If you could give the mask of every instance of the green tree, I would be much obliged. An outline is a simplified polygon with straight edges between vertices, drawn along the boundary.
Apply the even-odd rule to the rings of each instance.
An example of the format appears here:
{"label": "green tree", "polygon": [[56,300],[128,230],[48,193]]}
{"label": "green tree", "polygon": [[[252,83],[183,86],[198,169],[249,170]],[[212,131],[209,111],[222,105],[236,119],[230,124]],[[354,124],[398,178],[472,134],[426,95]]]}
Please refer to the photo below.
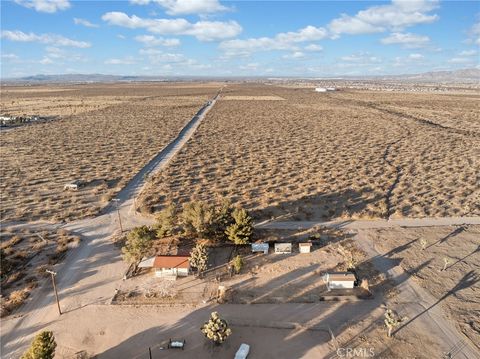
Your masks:
{"label": "green tree", "polygon": [[217,312],[212,312],[210,318],[201,328],[202,333],[204,333],[205,337],[210,340],[215,344],[219,345],[225,341],[232,333],[231,329],[229,328],[228,324],[224,319],[220,318]]}
{"label": "green tree", "polygon": [[159,212],[156,217],[156,223],[154,228],[156,232],[157,237],[162,238],[173,234],[176,226],[177,217],[176,208],[174,204],[170,204]]}
{"label": "green tree", "polygon": [[232,216],[233,208],[230,201],[227,199],[222,199],[217,205],[215,209],[215,213],[213,226],[213,230],[214,234],[217,239],[225,239],[226,237],[225,230],[234,222]]}
{"label": "green tree", "polygon": [[191,267],[196,269],[198,273],[199,274],[200,274],[207,269],[208,257],[207,250],[205,244],[201,243],[197,243],[195,247],[191,250],[189,262]]}
{"label": "green tree", "polygon": [[232,264],[236,274],[240,273],[241,270],[244,264],[244,262],[241,256],[239,255],[238,255],[234,257],[232,261]]}
{"label": "green tree", "polygon": [[232,213],[234,223],[227,227],[225,232],[229,240],[237,244],[246,244],[250,241],[253,231],[253,220],[248,214],[246,210],[241,208],[235,208]]}
{"label": "green tree", "polygon": [[187,235],[197,235],[201,237],[208,237],[212,234],[213,230],[213,226],[215,215],[214,209],[206,203],[198,201],[187,203],[183,206],[183,210],[180,216],[181,223],[183,227],[184,231]]}
{"label": "green tree", "polygon": [[50,359],[54,358],[56,346],[57,345],[52,331],[43,331],[36,335],[36,336],[31,344],[30,348],[22,355],[21,359]]}
{"label": "green tree", "polygon": [[155,232],[149,227],[144,225],[144,226],[137,227],[128,233],[126,242],[122,250],[124,260],[131,263],[135,263],[139,262],[142,258],[148,255],[151,251],[153,243],[153,239],[155,238]]}

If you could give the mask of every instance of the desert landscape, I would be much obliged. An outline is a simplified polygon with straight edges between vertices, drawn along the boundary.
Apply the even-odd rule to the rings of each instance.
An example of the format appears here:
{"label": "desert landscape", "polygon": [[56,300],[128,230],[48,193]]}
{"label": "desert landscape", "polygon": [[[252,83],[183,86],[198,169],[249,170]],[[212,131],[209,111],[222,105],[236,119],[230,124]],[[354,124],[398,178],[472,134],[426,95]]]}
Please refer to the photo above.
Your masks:
{"label": "desert landscape", "polygon": [[[41,308],[55,309],[47,269],[54,268],[58,276],[63,321],[46,324],[58,340],[57,357],[70,358],[144,356],[148,345],[154,355],[179,356],[166,350],[169,338],[188,338],[185,354],[201,357],[233,356],[242,342],[250,343],[252,359],[288,352],[295,357],[333,357],[346,348],[375,352],[378,357],[418,357],[417,347],[428,344],[423,357],[439,357],[448,351],[469,350],[478,342],[479,329],[472,317],[478,310],[478,225],[403,227],[393,224],[384,228],[374,227],[390,220],[454,217],[476,218],[479,214],[478,157],[479,132],[476,115],[478,94],[390,92],[341,88],[327,93],[315,93],[312,88],[258,83],[95,84],[71,86],[7,87],[2,112],[27,115],[48,113],[56,119],[45,123],[30,123],[1,130],[4,177],[2,184],[2,309],[9,352],[18,354],[26,345],[25,338],[12,337],[16,321],[24,317],[42,323]],[[178,230],[164,238],[155,237],[152,254],[168,256],[191,252],[198,242],[207,242],[208,260],[206,274],[172,280],[155,277],[149,270],[129,275],[136,264],[121,261],[127,236],[140,225],[156,225],[160,211],[171,205],[178,212],[190,202],[214,206],[227,199],[233,208],[245,208],[256,223],[284,223],[284,229],[254,229],[251,241],[271,244],[270,254],[253,254],[249,245],[229,242],[203,232],[188,235]],[[207,344],[197,326],[215,309],[225,318],[234,334],[225,345],[216,349]],[[354,270],[358,283],[354,289],[329,291],[323,279],[324,273]],[[436,325],[438,313],[447,314],[439,325],[462,332],[462,340],[449,332],[445,343],[423,333]],[[385,311],[393,308],[403,324],[393,338],[386,337]],[[418,286],[432,297],[428,311],[415,306],[409,291]],[[212,226],[208,206],[192,214],[194,226]],[[160,154],[157,172],[140,180],[136,174],[151,165],[150,160]],[[274,243],[293,242],[293,254],[272,254]],[[141,318],[141,324],[117,331],[126,318]],[[83,182],[78,191],[64,191],[64,185],[77,179]],[[298,253],[298,242],[312,242],[311,253]],[[232,262],[237,257],[243,258],[240,272],[232,274]],[[294,223],[312,223],[313,229],[299,230]],[[108,206],[115,194],[122,198],[117,206]],[[219,287],[228,288],[228,294],[219,301]],[[65,328],[75,322],[75,337]],[[389,273],[389,265],[405,274]],[[163,323],[151,319],[162,312]],[[274,348],[258,338],[269,338]],[[27,333],[35,334],[35,323]],[[124,232],[118,227],[121,216]]]}
{"label": "desert landscape", "polygon": [[246,84],[229,86],[224,91],[224,95],[195,135],[166,170],[153,177],[140,199],[142,210],[146,213],[157,211],[171,201],[184,202],[193,199],[211,200],[222,195],[253,211],[255,219],[316,220],[336,218],[375,218],[473,216],[480,214],[478,178],[480,135],[478,124],[479,94],[453,95],[445,94],[343,90],[327,93],[315,93],[312,88],[293,88]]}
{"label": "desert landscape", "polygon": [[480,348],[480,328],[477,319],[480,314],[479,302],[480,278],[480,226],[457,226],[455,227],[438,227],[381,229],[366,231],[365,236],[388,258],[398,261],[400,266],[422,287],[435,297],[446,313],[448,317],[454,321],[459,330]]}
{"label": "desert landscape", "polygon": [[[56,221],[69,220],[94,215],[161,149],[174,138],[185,124],[218,89],[218,83],[201,85],[138,84],[133,86],[118,84],[73,86],[69,88],[29,87],[9,87],[2,90],[1,113],[35,114],[60,116],[58,120],[47,123],[29,125],[1,131],[2,180],[1,185],[2,196],[1,217],[3,221],[36,220]],[[78,179],[85,184],[77,191],[64,191],[64,185]]]}

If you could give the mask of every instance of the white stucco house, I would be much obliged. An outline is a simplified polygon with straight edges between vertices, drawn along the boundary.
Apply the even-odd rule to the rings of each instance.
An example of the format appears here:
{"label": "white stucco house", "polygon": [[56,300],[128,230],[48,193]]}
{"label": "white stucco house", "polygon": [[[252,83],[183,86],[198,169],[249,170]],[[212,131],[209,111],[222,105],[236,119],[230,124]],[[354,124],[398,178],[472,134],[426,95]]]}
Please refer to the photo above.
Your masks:
{"label": "white stucco house", "polygon": [[327,285],[327,290],[336,289],[350,289],[354,288],[354,284],[356,280],[356,278],[354,274],[350,272],[334,272],[330,273],[325,273],[322,278]]}

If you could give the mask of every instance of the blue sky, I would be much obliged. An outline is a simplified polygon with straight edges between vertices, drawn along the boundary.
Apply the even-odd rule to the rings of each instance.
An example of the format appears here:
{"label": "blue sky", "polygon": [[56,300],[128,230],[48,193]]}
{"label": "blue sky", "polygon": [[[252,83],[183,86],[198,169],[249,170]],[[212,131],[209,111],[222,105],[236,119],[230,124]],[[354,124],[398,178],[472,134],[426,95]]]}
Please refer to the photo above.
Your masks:
{"label": "blue sky", "polygon": [[369,1],[263,1],[175,0],[88,1],[53,0],[1,0],[1,78],[43,74],[86,73],[137,75],[273,76],[294,76],[317,77],[325,76],[397,74],[479,67],[480,25],[480,1],[433,1],[417,0]]}

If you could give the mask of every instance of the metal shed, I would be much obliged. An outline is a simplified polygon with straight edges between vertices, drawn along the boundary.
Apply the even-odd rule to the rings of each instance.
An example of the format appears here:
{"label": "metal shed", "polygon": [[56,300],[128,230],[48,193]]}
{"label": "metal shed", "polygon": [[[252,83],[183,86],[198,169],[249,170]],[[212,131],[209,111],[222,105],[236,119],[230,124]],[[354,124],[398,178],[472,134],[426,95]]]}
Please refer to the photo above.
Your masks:
{"label": "metal shed", "polygon": [[302,253],[310,253],[311,251],[312,243],[308,242],[304,242],[306,243],[299,243],[299,252]]}
{"label": "metal shed", "polygon": [[267,243],[252,243],[251,246],[252,253],[259,252],[263,252],[264,254],[268,254],[269,250],[269,244]]}
{"label": "metal shed", "polygon": [[292,253],[292,243],[275,243],[275,253],[278,254],[288,254]]}

